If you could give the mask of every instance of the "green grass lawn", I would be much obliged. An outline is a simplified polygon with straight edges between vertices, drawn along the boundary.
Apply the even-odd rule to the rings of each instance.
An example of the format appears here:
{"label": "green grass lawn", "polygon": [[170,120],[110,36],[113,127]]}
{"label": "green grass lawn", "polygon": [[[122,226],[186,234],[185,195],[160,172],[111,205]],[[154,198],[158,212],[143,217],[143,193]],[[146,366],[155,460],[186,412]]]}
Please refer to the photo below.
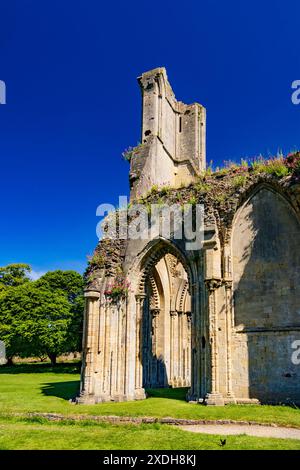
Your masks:
{"label": "green grass lawn", "polygon": [[[156,424],[132,425],[113,425],[105,423],[94,424],[90,422],[78,423],[50,423],[41,419],[35,420],[0,419],[0,450],[20,449],[31,450],[66,450],[71,449],[76,450],[80,449],[91,450],[137,450],[141,449],[152,450],[220,450],[220,439],[225,436],[197,434],[181,430],[171,426]],[[221,449],[236,450],[246,449],[275,450],[283,449],[290,450],[300,449],[300,440],[259,438],[242,435],[240,436],[228,436],[226,446]]]}
{"label": "green grass lawn", "polygon": [[[55,369],[46,364],[17,365],[12,367],[0,366],[0,449],[121,449],[206,449],[219,448],[219,437],[191,433],[165,425],[113,425],[104,423],[96,424],[88,421],[89,415],[149,416],[154,417],[168,417],[198,419],[222,419],[245,420],[294,426],[300,428],[300,410],[285,406],[274,406],[232,405],[224,407],[207,407],[185,402],[185,389],[169,389],[148,391],[151,396],[145,401],[118,403],[109,403],[94,405],[73,405],[67,400],[76,395],[79,385],[79,375],[78,364],[59,364]],[[226,448],[259,449],[287,448],[300,449],[300,441],[276,439],[266,439],[243,436],[229,436]],[[70,420],[63,423],[51,423],[41,418],[27,419],[15,416],[16,413],[26,414],[30,412],[59,413],[66,415],[86,415],[87,421],[71,424]]]}

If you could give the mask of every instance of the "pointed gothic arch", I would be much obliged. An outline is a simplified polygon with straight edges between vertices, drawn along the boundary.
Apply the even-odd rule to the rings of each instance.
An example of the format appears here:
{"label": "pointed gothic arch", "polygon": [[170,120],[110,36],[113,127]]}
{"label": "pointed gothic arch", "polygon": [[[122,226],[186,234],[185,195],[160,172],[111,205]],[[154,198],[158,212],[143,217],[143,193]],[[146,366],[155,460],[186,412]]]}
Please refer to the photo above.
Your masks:
{"label": "pointed gothic arch", "polygon": [[168,387],[189,386],[191,382],[191,308],[190,289],[191,269],[185,256],[176,245],[163,239],[157,239],[146,247],[140,257],[136,271],[139,275],[136,290],[137,313],[136,322],[137,326],[136,343],[136,366],[139,371],[136,378],[136,388],[143,387]]}

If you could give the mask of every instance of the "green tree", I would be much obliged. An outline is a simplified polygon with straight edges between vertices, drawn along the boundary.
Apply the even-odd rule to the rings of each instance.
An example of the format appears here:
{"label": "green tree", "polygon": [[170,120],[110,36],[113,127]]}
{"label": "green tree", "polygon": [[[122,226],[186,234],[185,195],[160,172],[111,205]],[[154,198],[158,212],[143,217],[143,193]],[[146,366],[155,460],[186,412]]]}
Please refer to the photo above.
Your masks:
{"label": "green tree", "polygon": [[31,271],[30,265],[22,263],[17,263],[15,264],[10,264],[4,267],[0,267],[0,291],[7,287],[15,287],[23,284],[30,281],[29,275]]}
{"label": "green tree", "polygon": [[56,291],[60,290],[67,296],[68,300],[72,303],[78,296],[83,294],[84,283],[83,282],[83,278],[78,272],[70,270],[65,271],[59,270],[54,271],[49,271],[37,280],[37,285],[46,287],[52,291]]}
{"label": "green tree", "polygon": [[71,320],[68,332],[67,349],[63,352],[68,352],[81,351],[82,343],[83,316],[84,304],[83,289],[84,291],[84,281],[82,275],[75,271],[69,270],[65,271],[59,270],[48,272],[37,281],[37,285],[45,287],[53,292],[59,292],[66,296],[70,304]]}
{"label": "green tree", "polygon": [[12,289],[2,291],[0,295],[0,339],[5,342],[8,359],[11,359],[15,355],[19,355],[22,357],[47,354],[54,366],[56,359],[58,355],[68,350],[69,329],[72,323],[72,313],[70,303],[64,294],[58,291],[54,291],[38,285],[36,281],[20,285]]}

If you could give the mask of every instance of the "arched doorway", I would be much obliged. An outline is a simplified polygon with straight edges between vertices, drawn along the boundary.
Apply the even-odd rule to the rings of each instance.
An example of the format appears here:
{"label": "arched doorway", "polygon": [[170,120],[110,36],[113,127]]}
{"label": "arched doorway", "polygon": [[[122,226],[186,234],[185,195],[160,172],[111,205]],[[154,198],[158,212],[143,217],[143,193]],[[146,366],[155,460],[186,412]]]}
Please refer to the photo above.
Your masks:
{"label": "arched doorway", "polygon": [[142,363],[142,388],[181,387],[190,387],[191,381],[191,300],[188,274],[183,262],[174,250],[173,252],[164,252],[151,261],[151,265],[146,271],[144,279],[144,297],[141,322],[140,347]]}

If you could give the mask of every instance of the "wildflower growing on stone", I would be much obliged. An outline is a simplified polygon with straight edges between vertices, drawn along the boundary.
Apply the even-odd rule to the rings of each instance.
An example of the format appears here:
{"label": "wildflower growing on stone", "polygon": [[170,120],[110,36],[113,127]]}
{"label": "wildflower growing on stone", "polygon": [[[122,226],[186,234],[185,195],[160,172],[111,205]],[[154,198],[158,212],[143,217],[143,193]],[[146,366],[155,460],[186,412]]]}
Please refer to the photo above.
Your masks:
{"label": "wildflower growing on stone", "polygon": [[130,283],[126,278],[123,273],[119,273],[107,286],[104,292],[105,297],[110,301],[113,303],[116,303],[124,299],[128,296],[130,285]]}

